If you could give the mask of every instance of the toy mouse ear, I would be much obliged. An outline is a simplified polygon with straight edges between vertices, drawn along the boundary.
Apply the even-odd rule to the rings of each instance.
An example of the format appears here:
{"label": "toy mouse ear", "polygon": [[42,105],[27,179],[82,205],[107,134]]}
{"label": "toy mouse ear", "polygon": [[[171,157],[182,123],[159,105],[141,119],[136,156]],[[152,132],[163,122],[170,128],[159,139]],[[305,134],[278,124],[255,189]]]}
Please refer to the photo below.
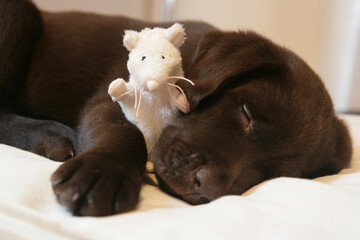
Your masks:
{"label": "toy mouse ear", "polygon": [[139,33],[133,30],[125,30],[125,33],[123,41],[124,46],[130,51],[135,48],[139,39]]}
{"label": "toy mouse ear", "polygon": [[186,36],[184,28],[182,24],[176,23],[166,30],[167,39],[176,47],[178,48],[179,47],[183,44],[186,38]]}

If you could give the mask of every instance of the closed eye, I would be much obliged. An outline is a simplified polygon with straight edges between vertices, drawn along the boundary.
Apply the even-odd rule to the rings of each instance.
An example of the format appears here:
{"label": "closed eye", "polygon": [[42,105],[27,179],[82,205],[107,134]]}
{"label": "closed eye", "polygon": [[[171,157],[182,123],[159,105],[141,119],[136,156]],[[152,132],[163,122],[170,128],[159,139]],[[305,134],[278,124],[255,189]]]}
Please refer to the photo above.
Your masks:
{"label": "closed eye", "polygon": [[251,122],[252,121],[250,113],[248,107],[245,103],[242,103],[241,106],[241,122],[243,127],[246,132],[248,132],[250,130]]}
{"label": "closed eye", "polygon": [[267,118],[263,116],[259,119],[259,114],[254,117],[255,109],[251,109],[251,112],[249,106],[249,105],[245,103],[241,103],[241,121],[243,129],[245,135],[255,140],[258,139],[262,139],[270,136],[273,131],[272,126]]}

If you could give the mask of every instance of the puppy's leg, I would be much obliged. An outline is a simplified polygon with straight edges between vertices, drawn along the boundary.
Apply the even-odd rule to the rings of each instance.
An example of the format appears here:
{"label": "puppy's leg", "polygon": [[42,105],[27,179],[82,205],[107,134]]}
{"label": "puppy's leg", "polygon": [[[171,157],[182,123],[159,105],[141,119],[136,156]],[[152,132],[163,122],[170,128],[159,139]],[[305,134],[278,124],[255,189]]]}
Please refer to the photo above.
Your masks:
{"label": "puppy's leg", "polygon": [[34,152],[57,161],[62,161],[70,157],[74,154],[73,146],[74,136],[74,131],[62,124],[50,121],[35,120],[19,116],[14,112],[26,112],[23,106],[25,105],[21,100],[27,71],[34,46],[42,33],[42,22],[40,14],[36,8],[30,1],[22,0],[2,0],[0,3],[0,104],[0,143],[11,145],[26,150]]}
{"label": "puppy's leg", "polygon": [[75,149],[73,144],[75,141],[75,131],[68,127],[58,122],[45,120],[39,120],[23,117],[0,109],[0,143],[9,145],[41,155],[55,161],[64,161],[74,156],[75,154]]}
{"label": "puppy's leg", "polygon": [[107,93],[103,92],[90,100],[87,104],[83,112],[78,129],[79,133],[79,155],[67,161],[54,172],[51,179],[54,192],[59,202],[66,207],[76,215],[87,215],[98,216],[124,212],[135,208],[139,200],[139,195],[147,157],[146,145],[143,137],[141,133],[134,125],[127,121],[124,115],[116,103],[112,103]]}

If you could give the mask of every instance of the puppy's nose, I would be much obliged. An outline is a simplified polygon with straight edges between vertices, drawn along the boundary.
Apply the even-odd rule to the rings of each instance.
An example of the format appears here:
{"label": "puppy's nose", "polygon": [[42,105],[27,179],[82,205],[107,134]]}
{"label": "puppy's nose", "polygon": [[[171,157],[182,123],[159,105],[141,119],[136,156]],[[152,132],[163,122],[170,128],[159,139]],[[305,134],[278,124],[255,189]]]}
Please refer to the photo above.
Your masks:
{"label": "puppy's nose", "polygon": [[204,167],[201,167],[195,174],[194,183],[194,187],[196,190],[200,190],[207,187],[206,186],[209,184],[210,180],[211,182],[208,169]]}
{"label": "puppy's nose", "polygon": [[192,187],[193,189],[198,195],[197,203],[200,204],[209,202],[217,198],[221,195],[221,189],[220,185],[222,185],[217,181],[218,177],[216,174],[218,174],[218,170],[212,167],[206,166],[204,166],[197,170],[193,179]]}

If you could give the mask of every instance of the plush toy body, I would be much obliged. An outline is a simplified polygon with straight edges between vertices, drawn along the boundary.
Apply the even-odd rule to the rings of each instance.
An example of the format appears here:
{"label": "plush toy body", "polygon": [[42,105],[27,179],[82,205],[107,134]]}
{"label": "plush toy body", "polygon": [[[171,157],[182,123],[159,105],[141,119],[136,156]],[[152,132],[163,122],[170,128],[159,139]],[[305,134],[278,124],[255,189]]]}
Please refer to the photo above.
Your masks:
{"label": "plush toy body", "polygon": [[113,81],[109,86],[108,92],[113,101],[117,101],[120,105],[127,119],[132,122],[142,131],[147,145],[148,153],[150,153],[159,136],[162,129],[170,122],[176,118],[180,110],[186,114],[189,110],[189,104],[184,93],[175,83],[179,79],[188,80],[183,78],[182,61],[179,48],[185,41],[185,31],[181,24],[175,24],[167,29],[157,28],[151,29],[147,28],[139,32],[129,30],[125,31],[124,41],[124,45],[130,52],[127,66],[130,73],[129,81],[127,82],[120,78]]}

